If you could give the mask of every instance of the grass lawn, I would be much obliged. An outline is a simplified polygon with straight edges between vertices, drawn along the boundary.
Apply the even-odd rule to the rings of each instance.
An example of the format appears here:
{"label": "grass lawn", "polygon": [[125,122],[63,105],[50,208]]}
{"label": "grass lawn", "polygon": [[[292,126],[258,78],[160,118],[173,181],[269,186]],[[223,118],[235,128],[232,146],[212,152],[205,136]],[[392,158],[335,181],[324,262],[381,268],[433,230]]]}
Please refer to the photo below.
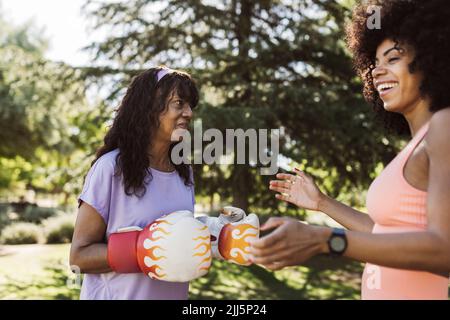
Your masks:
{"label": "grass lawn", "polygon": [[[291,268],[273,273],[257,266],[243,267],[216,260],[208,276],[192,281],[190,289],[190,299],[359,299],[360,276],[362,271],[361,264],[342,259],[335,259],[327,257],[316,257],[307,266]],[[73,284],[75,279],[68,268],[69,244],[62,245],[34,245],[0,246],[0,299],[78,299],[79,293],[79,288]]]}
{"label": "grass lawn", "polygon": [[68,265],[68,254],[70,245],[66,244],[60,245],[27,245],[5,246],[0,246],[0,299],[76,299],[79,294],[79,289],[67,287],[67,281],[71,275]]}

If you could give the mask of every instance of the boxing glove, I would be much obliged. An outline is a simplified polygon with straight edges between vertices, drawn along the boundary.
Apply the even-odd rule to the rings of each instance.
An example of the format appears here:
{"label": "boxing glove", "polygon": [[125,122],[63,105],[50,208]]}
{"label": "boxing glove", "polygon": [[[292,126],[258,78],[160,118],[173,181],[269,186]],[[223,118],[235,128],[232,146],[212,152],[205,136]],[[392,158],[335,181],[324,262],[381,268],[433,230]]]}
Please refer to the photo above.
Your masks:
{"label": "boxing glove", "polygon": [[186,282],[208,274],[211,263],[211,252],[210,233],[206,226],[194,218],[192,213],[188,211],[177,211],[157,219],[143,229],[136,227],[122,229],[110,236],[108,242],[108,262],[112,270],[119,273],[135,273],[142,272],[153,279],[172,282]]}
{"label": "boxing glove", "polygon": [[207,226],[211,235],[211,249],[213,257],[231,262],[240,265],[251,265],[250,259],[250,240],[259,238],[259,218],[253,213],[247,216],[243,210],[235,207],[224,207],[219,217],[211,217],[205,216],[196,218]]}

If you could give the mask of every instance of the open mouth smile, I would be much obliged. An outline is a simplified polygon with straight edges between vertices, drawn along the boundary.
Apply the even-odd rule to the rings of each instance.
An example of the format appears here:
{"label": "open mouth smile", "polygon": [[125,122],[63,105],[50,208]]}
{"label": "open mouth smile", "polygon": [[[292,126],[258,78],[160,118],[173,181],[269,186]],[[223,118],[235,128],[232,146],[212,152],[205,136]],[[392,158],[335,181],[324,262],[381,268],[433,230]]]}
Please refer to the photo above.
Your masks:
{"label": "open mouth smile", "polygon": [[377,85],[377,91],[379,92],[380,96],[384,96],[391,92],[397,87],[399,86],[399,83],[397,82],[384,82]]}

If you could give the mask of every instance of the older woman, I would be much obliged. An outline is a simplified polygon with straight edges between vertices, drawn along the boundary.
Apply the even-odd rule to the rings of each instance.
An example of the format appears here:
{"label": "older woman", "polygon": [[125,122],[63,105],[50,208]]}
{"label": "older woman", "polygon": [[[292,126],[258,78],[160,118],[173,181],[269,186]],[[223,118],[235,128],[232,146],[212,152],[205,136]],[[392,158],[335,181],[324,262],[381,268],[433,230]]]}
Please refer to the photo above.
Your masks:
{"label": "older woman", "polygon": [[192,170],[187,164],[176,165],[171,161],[170,152],[176,141],[176,132],[187,129],[192,116],[192,109],[198,104],[198,91],[192,78],[186,73],[165,68],[151,68],[134,78],[119,108],[113,124],[104,140],[104,146],[99,149],[97,156],[86,178],[83,190],[79,198],[80,206],[71,248],[70,263],[85,274],[80,299],[187,299],[189,284],[153,280],[143,273],[124,274],[113,272],[107,258],[107,240],[110,234],[123,227],[132,226],[144,227],[150,222],[170,212],[185,210],[194,211],[194,196]]}

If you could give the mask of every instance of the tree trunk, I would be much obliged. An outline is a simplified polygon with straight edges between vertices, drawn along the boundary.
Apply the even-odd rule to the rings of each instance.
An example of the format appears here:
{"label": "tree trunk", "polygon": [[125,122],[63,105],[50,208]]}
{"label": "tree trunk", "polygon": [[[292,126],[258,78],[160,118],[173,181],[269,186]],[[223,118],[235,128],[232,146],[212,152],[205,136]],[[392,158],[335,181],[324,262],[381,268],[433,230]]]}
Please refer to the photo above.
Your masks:
{"label": "tree trunk", "polygon": [[240,208],[247,212],[248,211],[249,203],[248,197],[249,195],[249,184],[252,178],[249,172],[247,167],[240,165],[235,165],[233,172],[232,186],[233,190],[233,206]]}

